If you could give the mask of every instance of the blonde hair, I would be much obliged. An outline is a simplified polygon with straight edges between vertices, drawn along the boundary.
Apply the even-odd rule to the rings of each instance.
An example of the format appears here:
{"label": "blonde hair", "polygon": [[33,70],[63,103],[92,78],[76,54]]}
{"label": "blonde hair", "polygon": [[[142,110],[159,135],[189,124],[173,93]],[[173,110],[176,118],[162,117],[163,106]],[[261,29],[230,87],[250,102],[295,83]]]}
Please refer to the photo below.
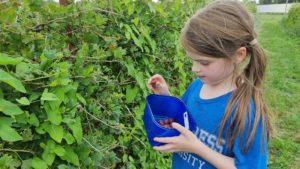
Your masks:
{"label": "blonde hair", "polygon": [[[238,67],[235,63],[234,78],[237,88],[233,93],[226,108],[223,119],[220,125],[220,130],[218,138],[219,142],[225,126],[225,124],[229,124],[226,138],[228,142],[228,147],[231,148],[235,140],[239,134],[242,136],[246,133],[246,144],[242,144],[242,137],[240,137],[241,149],[243,153],[246,153],[252,145],[257,127],[261,119],[263,139],[267,139],[270,129],[270,125],[268,111],[264,101],[262,89],[262,82],[264,77],[266,65],[266,56],[263,50],[259,45],[256,39],[256,34],[254,30],[254,23],[253,18],[241,2],[228,0],[226,1],[217,1],[198,11],[188,21],[182,31],[180,39],[181,43],[186,50],[191,52],[210,57],[221,58],[225,58],[233,60],[236,51],[241,47],[246,47],[248,56],[249,58],[248,63],[241,71],[237,71]],[[253,100],[255,107],[254,121],[253,121],[250,107],[251,97]],[[250,122],[251,126],[245,126],[247,117]],[[244,127],[248,127],[248,130],[244,132]]]}

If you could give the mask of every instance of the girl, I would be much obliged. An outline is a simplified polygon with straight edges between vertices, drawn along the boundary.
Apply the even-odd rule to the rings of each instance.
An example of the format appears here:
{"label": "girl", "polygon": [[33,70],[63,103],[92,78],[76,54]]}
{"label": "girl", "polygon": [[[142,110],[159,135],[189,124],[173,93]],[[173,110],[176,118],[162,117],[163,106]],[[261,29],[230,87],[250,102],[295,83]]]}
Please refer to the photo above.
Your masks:
{"label": "girl", "polygon": [[[234,168],[243,169],[262,169],[267,168],[268,147],[267,142],[270,127],[267,109],[263,99],[262,90],[262,82],[264,75],[266,64],[266,58],[264,52],[257,42],[252,18],[241,2],[235,1],[219,1],[211,4],[205,8],[199,11],[189,19],[182,31],[180,40],[188,55],[192,60],[192,70],[197,77],[190,85],[185,92],[182,98],[190,111],[197,124],[197,130],[193,133],[177,123],[173,122],[171,126],[181,132],[180,136],[172,137],[156,138],[153,140],[167,144],[161,146],[157,146],[153,149],[164,152],[174,152],[172,162],[172,169],[186,169],[191,168],[204,169],[219,168],[230,169]],[[161,75],[154,75],[148,81],[148,88],[156,94],[166,95],[170,95],[167,83]]]}

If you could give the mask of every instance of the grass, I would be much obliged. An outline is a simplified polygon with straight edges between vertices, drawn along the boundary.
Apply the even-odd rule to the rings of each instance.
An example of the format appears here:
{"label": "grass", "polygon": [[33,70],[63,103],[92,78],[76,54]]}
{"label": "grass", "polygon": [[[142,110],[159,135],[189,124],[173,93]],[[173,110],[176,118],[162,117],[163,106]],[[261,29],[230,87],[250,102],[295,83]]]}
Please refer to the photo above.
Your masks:
{"label": "grass", "polygon": [[268,169],[300,169],[300,37],[294,37],[289,34],[280,23],[282,19],[283,15],[267,15],[260,14],[256,16],[257,22],[257,30],[259,34],[259,40],[261,44],[266,51],[268,56],[268,66],[266,76],[266,100],[273,114],[272,121],[274,130],[271,136],[269,144],[269,158]]}

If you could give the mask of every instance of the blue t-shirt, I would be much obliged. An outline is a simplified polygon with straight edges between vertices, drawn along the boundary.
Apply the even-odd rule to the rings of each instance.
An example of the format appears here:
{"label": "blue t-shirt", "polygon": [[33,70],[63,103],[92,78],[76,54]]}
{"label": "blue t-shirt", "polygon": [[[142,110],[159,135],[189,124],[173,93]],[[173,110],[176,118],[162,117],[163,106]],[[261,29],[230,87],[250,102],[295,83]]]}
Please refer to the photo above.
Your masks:
{"label": "blue t-shirt", "polygon": [[[227,141],[225,139],[227,129],[225,125],[220,145],[217,144],[218,139],[219,127],[232,92],[223,95],[212,99],[202,99],[199,97],[200,91],[203,85],[202,81],[199,79],[195,79],[187,89],[182,97],[183,102],[186,104],[194,119],[197,124],[197,128],[194,133],[198,138],[200,140],[212,149],[227,156],[233,157],[235,160],[235,165],[237,169],[267,169],[267,158],[268,154],[267,149],[267,138],[264,145],[262,144],[261,139],[262,135],[261,134],[262,131],[261,122],[258,124],[255,136],[251,147],[246,154],[243,154],[240,149],[240,134],[236,139],[231,149],[228,149],[227,145]],[[192,153],[184,152],[173,153],[172,165],[172,169],[215,169],[215,167],[197,155]],[[245,126],[245,131],[243,137],[243,142],[244,142],[249,125],[253,124],[253,120],[247,119]],[[252,117],[251,119],[253,119],[255,110],[254,104],[252,99],[250,102]]]}

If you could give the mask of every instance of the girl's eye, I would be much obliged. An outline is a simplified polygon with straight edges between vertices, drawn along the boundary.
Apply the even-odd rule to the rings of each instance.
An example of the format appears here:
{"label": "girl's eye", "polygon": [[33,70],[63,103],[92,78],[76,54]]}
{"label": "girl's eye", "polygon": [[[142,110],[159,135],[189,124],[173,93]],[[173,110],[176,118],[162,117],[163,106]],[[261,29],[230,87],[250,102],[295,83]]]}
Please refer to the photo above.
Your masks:
{"label": "girl's eye", "polygon": [[199,63],[205,66],[207,66],[211,63],[209,62],[201,62]]}
{"label": "girl's eye", "polygon": [[195,60],[192,60],[195,62],[203,66],[207,66],[212,62],[210,61]]}

